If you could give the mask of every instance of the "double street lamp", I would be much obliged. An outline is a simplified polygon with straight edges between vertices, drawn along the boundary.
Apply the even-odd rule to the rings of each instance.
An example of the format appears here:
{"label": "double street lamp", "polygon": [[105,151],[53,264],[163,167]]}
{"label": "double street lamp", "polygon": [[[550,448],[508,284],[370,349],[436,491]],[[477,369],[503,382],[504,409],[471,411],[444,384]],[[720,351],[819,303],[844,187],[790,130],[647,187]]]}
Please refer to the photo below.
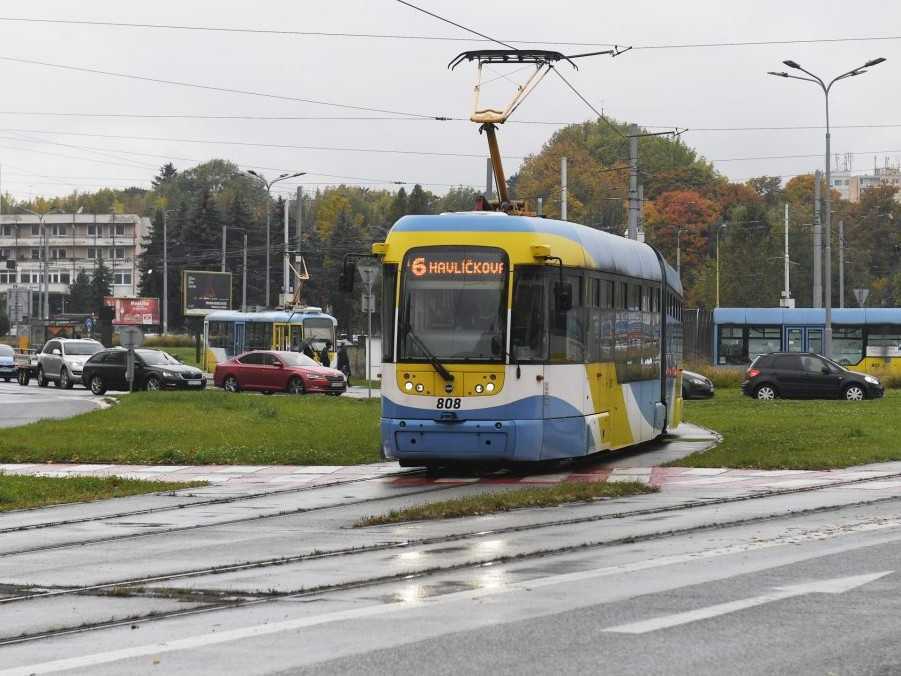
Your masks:
{"label": "double street lamp", "polygon": [[788,67],[805,73],[808,77],[792,75],[786,72],[768,72],[768,74],[779,77],[801,80],[815,84],[821,88],[825,97],[826,141],[825,154],[826,185],[825,208],[825,252],[824,257],[825,279],[825,308],[824,353],[827,358],[832,358],[832,336],[831,257],[831,152],[830,145],[831,139],[829,109],[829,94],[834,84],[841,80],[867,73],[866,69],[884,62],[886,58],[880,57],[869,61],[858,67],[835,77],[827,84],[823,79],[802,67],[799,63],[792,60],[786,60],[782,62]]}
{"label": "double street lamp", "polygon": [[282,174],[271,180],[267,180],[262,174],[252,170],[245,172],[260,182],[265,188],[267,193],[266,212],[266,265],[265,290],[266,298],[265,303],[268,308],[270,305],[270,233],[271,211],[271,190],[272,186],[281,181],[299,177],[305,175],[306,172],[286,173]]}

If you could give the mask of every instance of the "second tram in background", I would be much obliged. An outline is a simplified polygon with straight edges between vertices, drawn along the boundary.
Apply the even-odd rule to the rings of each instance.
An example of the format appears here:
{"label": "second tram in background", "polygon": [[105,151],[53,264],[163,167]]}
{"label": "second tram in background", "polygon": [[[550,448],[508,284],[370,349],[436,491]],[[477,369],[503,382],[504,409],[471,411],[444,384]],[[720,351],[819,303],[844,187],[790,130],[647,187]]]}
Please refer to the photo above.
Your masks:
{"label": "second tram in background", "polygon": [[651,246],[568,222],[491,212],[474,212],[400,218],[374,252],[383,258],[383,345],[381,438],[383,454],[407,466],[429,466],[457,462],[534,461],[577,457],[649,441],[679,424],[681,418],[682,288],[677,274]]}

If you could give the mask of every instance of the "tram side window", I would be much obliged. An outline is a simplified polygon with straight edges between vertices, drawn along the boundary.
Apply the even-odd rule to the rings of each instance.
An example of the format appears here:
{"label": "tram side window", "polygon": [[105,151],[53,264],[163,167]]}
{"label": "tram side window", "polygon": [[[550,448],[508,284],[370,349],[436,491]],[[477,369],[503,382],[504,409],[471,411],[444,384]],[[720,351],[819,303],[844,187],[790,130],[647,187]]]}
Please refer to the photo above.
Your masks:
{"label": "tram side window", "polygon": [[869,356],[901,356],[901,326],[882,325],[868,328],[867,347],[867,352]]}
{"label": "tram side window", "polygon": [[386,264],[383,269],[381,315],[383,362],[390,363],[394,360],[393,350],[394,346],[394,336],[398,265],[394,264]]}
{"label": "tram side window", "polygon": [[271,349],[272,345],[272,324],[259,322],[249,322],[246,326],[246,345],[248,350],[257,349]]}
{"label": "tram side window", "polygon": [[231,342],[228,338],[230,330],[233,326],[233,322],[214,321],[210,321],[208,331],[208,343],[210,347],[217,348],[226,348],[231,347]]}
{"label": "tram side window", "polygon": [[547,360],[548,346],[547,317],[547,293],[546,276],[541,268],[524,268],[517,268],[511,317],[511,349],[513,359],[518,362],[543,362]]}
{"label": "tram side window", "polygon": [[[585,314],[581,301],[583,295],[581,291],[582,277],[565,275],[563,285],[572,301],[572,308],[565,309],[559,305],[560,297],[556,292],[551,294],[551,308],[549,330],[550,363],[585,363],[585,341],[586,337]],[[559,284],[559,277],[551,276],[549,281],[551,290],[556,291]]]}
{"label": "tram side window", "polygon": [[720,326],[719,331],[718,360],[719,365],[742,365],[746,363],[747,359],[745,355],[743,331],[743,327],[725,326]]}
{"label": "tram side window", "polygon": [[781,342],[782,332],[781,328],[777,326],[769,327],[759,327],[753,326],[748,328],[748,359],[752,360],[760,355],[781,351]]}
{"label": "tram side window", "polygon": [[863,332],[862,328],[844,327],[835,327],[833,331],[833,342],[832,347],[833,359],[840,364],[845,365],[854,365],[860,362],[864,355],[864,351]]}

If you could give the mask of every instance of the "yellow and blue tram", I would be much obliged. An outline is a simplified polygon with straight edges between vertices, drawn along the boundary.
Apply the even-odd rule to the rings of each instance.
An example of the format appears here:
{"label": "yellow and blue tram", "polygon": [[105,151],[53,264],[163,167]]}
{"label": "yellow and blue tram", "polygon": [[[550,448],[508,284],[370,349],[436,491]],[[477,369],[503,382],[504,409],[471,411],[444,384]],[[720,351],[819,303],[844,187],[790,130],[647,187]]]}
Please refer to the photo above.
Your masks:
{"label": "yellow and blue tram", "polygon": [[328,341],[333,351],[336,344],[336,330],[337,320],[317,307],[307,307],[292,311],[239,312],[235,311],[215,311],[206,316],[204,322],[204,336],[208,352],[217,363],[243,352],[256,349],[269,350],[302,351],[305,344],[309,344],[317,356]]}
{"label": "yellow and blue tram", "polygon": [[474,461],[534,461],[577,457],[652,440],[681,420],[682,288],[677,274],[651,246],[569,222],[492,212],[472,212],[403,217],[372,250],[383,260],[383,344],[381,441],[384,455],[408,466]]}

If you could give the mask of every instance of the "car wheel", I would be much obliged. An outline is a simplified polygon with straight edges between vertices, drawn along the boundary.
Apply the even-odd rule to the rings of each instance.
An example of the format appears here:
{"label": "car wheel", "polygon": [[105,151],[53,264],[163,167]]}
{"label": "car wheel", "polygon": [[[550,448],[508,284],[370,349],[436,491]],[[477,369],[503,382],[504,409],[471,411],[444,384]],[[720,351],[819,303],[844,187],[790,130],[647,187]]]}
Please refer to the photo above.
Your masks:
{"label": "car wheel", "polygon": [[287,391],[291,394],[305,394],[305,387],[303,382],[300,377],[295,376],[290,379],[288,384]]}
{"label": "car wheel", "polygon": [[61,370],[58,386],[63,389],[73,389],[74,383],[68,373],[67,369],[65,368]]}
{"label": "car wheel", "polygon": [[761,384],[755,390],[755,398],[759,400],[772,400],[776,398],[776,390],[771,384]]}
{"label": "car wheel", "polygon": [[102,395],[108,390],[101,376],[95,375],[91,377],[89,385],[91,392],[95,395]]}
{"label": "car wheel", "polygon": [[852,384],[845,388],[843,396],[846,400],[853,401],[860,401],[865,399],[865,393],[863,389],[860,385]]}
{"label": "car wheel", "polygon": [[17,376],[17,380],[20,386],[28,386],[30,382],[30,376],[27,371],[27,370],[23,369],[18,372]]}
{"label": "car wheel", "polygon": [[150,376],[145,380],[144,387],[145,391],[158,391],[162,389],[162,383],[158,378],[154,376]]}
{"label": "car wheel", "polygon": [[238,381],[235,376],[229,375],[224,380],[223,385],[223,389],[228,392],[235,393],[240,392],[240,387]]}
{"label": "car wheel", "polygon": [[49,384],[49,379],[47,379],[45,375],[42,367],[39,367],[37,380],[40,387],[47,387]]}

